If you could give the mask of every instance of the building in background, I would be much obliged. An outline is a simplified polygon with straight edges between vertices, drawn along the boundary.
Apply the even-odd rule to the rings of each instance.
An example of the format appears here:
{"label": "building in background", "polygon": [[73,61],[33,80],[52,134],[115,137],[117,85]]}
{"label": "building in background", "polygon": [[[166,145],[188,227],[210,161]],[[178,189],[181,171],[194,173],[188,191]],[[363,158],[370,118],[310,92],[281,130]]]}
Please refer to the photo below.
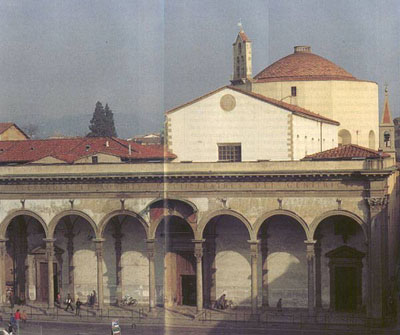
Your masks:
{"label": "building in background", "polygon": [[11,285],[21,300],[44,303],[53,309],[55,293],[69,294],[84,301],[94,289],[97,293],[97,309],[118,302],[128,293],[152,311],[156,305],[172,308],[182,305],[195,305],[198,312],[211,307],[221,294],[265,321],[280,299],[292,314],[318,315],[327,322],[343,322],[343,313],[351,313],[350,322],[368,322],[379,324],[394,315],[399,244],[399,176],[394,155],[393,129],[385,113],[379,129],[376,83],[358,80],[332,63],[312,54],[308,48],[297,48],[295,54],[275,63],[255,77],[251,77],[251,42],[241,30],[234,45],[234,77],[231,86],[226,86],[166,113],[166,141],[170,151],[116,139],[55,140],[27,141],[23,146],[7,140],[0,146],[0,204],[0,300],[6,304],[6,288]]}

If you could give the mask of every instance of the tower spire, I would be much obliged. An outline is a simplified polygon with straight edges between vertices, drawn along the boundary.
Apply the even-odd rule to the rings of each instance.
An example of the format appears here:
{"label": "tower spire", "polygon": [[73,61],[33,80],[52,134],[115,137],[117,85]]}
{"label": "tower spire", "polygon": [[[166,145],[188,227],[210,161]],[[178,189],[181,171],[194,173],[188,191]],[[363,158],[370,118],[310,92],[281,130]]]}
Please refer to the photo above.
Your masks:
{"label": "tower spire", "polygon": [[244,84],[249,81],[252,77],[252,48],[251,41],[244,32],[242,23],[240,18],[238,25],[240,30],[234,43],[233,44],[233,77],[231,81],[233,85],[240,85]]}
{"label": "tower spire", "polygon": [[385,88],[385,92],[384,107],[382,119],[382,124],[388,124],[392,125],[393,123],[393,122],[389,106],[388,97],[388,87],[386,83]]}

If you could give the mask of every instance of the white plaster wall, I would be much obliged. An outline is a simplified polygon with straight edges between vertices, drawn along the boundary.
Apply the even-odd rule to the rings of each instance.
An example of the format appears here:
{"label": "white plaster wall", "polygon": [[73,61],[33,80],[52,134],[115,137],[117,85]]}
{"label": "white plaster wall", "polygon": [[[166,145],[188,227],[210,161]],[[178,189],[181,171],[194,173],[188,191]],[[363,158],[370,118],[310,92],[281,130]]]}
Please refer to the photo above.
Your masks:
{"label": "white plaster wall", "polygon": [[235,304],[244,305],[251,305],[251,278],[250,255],[250,246],[248,242],[248,232],[244,225],[234,218],[224,216],[216,223],[216,255],[215,259],[216,267],[216,294],[217,298],[226,292],[227,299],[232,300]]}
{"label": "white plaster wall", "polygon": [[[373,130],[375,134],[375,149],[378,149],[379,119],[378,92],[378,87],[376,83],[364,81],[333,81],[298,81],[255,83],[252,86],[252,91],[273,98],[297,105],[314,112],[340,122],[337,132],[341,129],[345,129],[349,130],[352,136],[352,143],[369,148],[369,131]],[[291,86],[297,86],[297,97],[291,98]]]}
{"label": "white plaster wall", "polygon": [[122,267],[122,296],[127,294],[133,297],[139,301],[139,303],[148,303],[149,293],[149,264],[146,249],[146,236],[142,225],[138,221],[132,220],[131,221],[123,224],[122,253],[121,263]]}
{"label": "white plaster wall", "polygon": [[[227,88],[167,115],[170,127],[169,135],[172,144],[170,148],[178,157],[177,161],[210,162],[218,161],[218,143],[241,143],[242,149],[242,161],[271,160],[288,160],[288,111],[274,106]],[[220,106],[220,98],[226,94],[232,94],[236,100],[236,106],[232,111],[226,112]]]}
{"label": "white plaster wall", "polygon": [[[308,300],[308,289],[307,285],[308,279],[306,253],[306,246],[304,242],[306,238],[305,232],[299,223],[289,217],[281,216],[274,216],[264,223],[267,227],[267,243],[268,253],[266,262],[268,281],[268,302],[270,307],[275,307],[279,299],[282,298],[282,306],[289,307],[303,308],[307,306]],[[259,273],[261,273],[261,268],[262,260],[260,255],[259,260]],[[265,240],[265,235],[260,237]],[[261,298],[261,290],[259,295]]]}
{"label": "white plaster wall", "polygon": [[86,301],[86,297],[95,289],[97,293],[97,262],[95,252],[95,246],[92,240],[94,234],[92,229],[88,223],[80,222],[78,228],[74,231],[76,235],[74,238],[74,289],[76,296],[82,297],[82,301]]}
{"label": "white plaster wall", "polygon": [[322,151],[337,147],[337,130],[338,126],[330,124],[322,123],[322,132],[321,129],[321,122],[304,118],[293,114],[293,147],[294,159],[299,160],[310,154],[321,152],[321,141],[322,143]]}

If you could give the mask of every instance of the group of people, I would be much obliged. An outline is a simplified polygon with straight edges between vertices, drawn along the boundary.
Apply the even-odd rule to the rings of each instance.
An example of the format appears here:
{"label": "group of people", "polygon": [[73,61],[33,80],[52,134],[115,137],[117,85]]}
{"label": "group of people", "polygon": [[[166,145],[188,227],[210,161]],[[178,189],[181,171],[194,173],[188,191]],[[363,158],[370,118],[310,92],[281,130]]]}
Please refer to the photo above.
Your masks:
{"label": "group of people", "polygon": [[20,323],[26,323],[27,319],[27,315],[24,309],[21,313],[19,309],[17,309],[15,313],[11,313],[10,315],[10,319],[7,330],[3,330],[3,334],[6,335],[19,335]]}
{"label": "group of people", "polygon": [[[68,292],[66,300],[65,301],[66,306],[65,311],[68,311],[70,308],[72,312],[73,310],[74,312],[73,301],[71,296]],[[93,307],[96,301],[96,292],[94,289],[93,292],[89,295],[88,296],[88,301],[87,303],[89,307]],[[78,297],[75,303],[75,313],[77,316],[81,316],[81,307],[83,303],[80,301],[79,297]],[[60,299],[59,295],[56,299]]]}

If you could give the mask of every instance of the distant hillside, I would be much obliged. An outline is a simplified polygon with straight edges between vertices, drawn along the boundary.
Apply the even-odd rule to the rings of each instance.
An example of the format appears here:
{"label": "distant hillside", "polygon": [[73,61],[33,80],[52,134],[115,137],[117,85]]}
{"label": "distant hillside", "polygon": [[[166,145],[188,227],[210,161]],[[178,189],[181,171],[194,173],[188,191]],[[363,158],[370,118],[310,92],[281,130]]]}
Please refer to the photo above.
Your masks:
{"label": "distant hillside", "polygon": [[[92,114],[71,114],[58,117],[41,116],[35,115],[33,118],[32,116],[21,119],[16,116],[16,118],[12,120],[5,120],[8,121],[14,122],[19,126],[23,127],[29,124],[33,124],[39,126],[39,131],[38,138],[46,138],[52,136],[84,136],[89,132],[88,128]],[[158,126],[154,121],[140,117],[132,113],[115,113],[114,116],[118,136],[122,138],[129,138],[135,135],[140,135],[152,132],[158,132],[163,128],[162,120]],[[149,124],[155,124],[152,128]]]}

